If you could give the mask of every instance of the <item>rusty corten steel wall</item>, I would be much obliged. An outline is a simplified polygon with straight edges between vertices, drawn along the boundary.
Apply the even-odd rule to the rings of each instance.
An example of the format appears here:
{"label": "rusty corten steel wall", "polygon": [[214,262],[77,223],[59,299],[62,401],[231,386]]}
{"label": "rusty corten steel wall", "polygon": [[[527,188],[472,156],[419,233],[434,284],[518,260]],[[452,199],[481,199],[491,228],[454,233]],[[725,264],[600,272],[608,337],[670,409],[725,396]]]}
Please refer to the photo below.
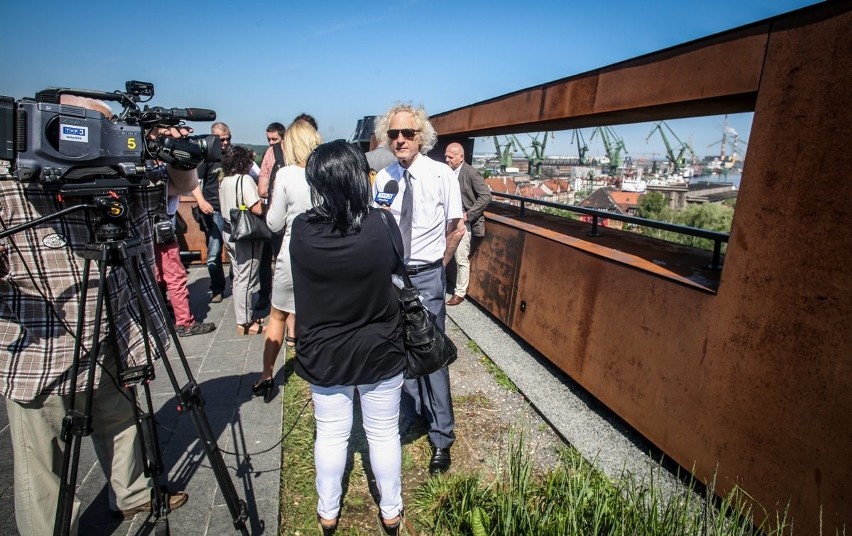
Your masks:
{"label": "rusty corten steel wall", "polygon": [[[549,124],[576,125],[597,119],[615,124],[651,112],[658,119],[680,114],[689,104],[723,113],[749,99],[755,113],[734,223],[718,293],[714,295],[582,251],[529,228],[535,217],[516,224],[507,218],[490,216],[485,240],[473,256],[470,295],[686,468],[707,482],[718,468],[717,493],[739,484],[771,513],[790,502],[798,534],[816,534],[820,507],[827,535],[840,523],[852,524],[852,324],[852,183],[852,2],[836,0],[688,45],[617,66],[437,116],[438,131],[458,137],[475,132],[508,132],[524,124],[530,131]],[[686,74],[706,71],[715,75],[698,77],[699,92]]]}

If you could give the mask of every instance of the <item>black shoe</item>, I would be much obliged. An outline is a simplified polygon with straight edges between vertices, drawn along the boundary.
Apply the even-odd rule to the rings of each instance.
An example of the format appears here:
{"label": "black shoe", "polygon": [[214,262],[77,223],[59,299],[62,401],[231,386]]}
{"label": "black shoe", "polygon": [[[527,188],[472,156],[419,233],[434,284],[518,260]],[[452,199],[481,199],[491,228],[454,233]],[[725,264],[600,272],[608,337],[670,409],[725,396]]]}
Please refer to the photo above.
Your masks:
{"label": "black shoe", "polygon": [[397,536],[401,534],[400,530],[401,528],[403,517],[401,511],[399,519],[395,523],[391,524],[386,524],[380,512],[378,518],[384,533],[390,536]]}
{"label": "black shoe", "polygon": [[216,329],[216,324],[211,322],[209,323],[197,322],[190,326],[176,326],[176,331],[179,337],[184,337],[209,333]]}
{"label": "black shoe", "polygon": [[433,453],[429,465],[429,473],[432,475],[437,475],[446,472],[449,468],[451,464],[450,448],[437,448],[437,447],[433,449]]}
{"label": "black shoe", "polygon": [[333,525],[326,525],[322,523],[322,519],[318,514],[317,516],[318,524],[320,529],[323,536],[333,536],[336,532],[338,525],[338,519],[335,519]]}
{"label": "black shoe", "polygon": [[253,385],[251,388],[254,396],[264,396],[264,403],[269,403],[272,399],[272,395],[274,388],[274,380],[271,378]]}

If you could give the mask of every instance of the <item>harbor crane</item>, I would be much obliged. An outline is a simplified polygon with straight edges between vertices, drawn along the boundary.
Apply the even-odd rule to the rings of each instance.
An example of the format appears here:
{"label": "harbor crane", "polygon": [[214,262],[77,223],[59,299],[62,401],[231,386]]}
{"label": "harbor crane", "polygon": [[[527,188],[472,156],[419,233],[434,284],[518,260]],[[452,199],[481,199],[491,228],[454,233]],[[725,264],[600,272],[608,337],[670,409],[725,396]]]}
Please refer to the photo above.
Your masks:
{"label": "harbor crane", "polygon": [[577,143],[578,157],[578,164],[583,165],[586,163],[585,156],[588,150],[588,147],[584,138],[583,133],[581,129],[575,129],[572,133],[571,144]]}
{"label": "harbor crane", "polygon": [[609,162],[609,171],[611,175],[616,173],[621,166],[622,162],[622,154],[628,152],[623,141],[610,126],[604,127],[596,127],[593,132],[590,141],[594,139],[598,134],[601,139]]}
{"label": "harbor crane", "polygon": [[529,173],[532,178],[541,178],[541,170],[544,159],[544,154],[548,137],[554,137],[551,132],[544,133],[543,141],[539,141],[538,138],[541,133],[539,133],[534,136],[528,134],[531,138],[531,155],[517,137],[512,135],[516,148],[519,148],[529,162]]}
{"label": "harbor crane", "polygon": [[511,167],[512,163],[512,150],[514,147],[514,142],[507,137],[506,139],[506,143],[502,145],[499,143],[498,139],[495,135],[493,138],[497,156],[500,161],[500,172],[505,173],[507,167]]}
{"label": "harbor crane", "polygon": [[[668,124],[664,120],[656,123],[646,138],[646,143],[655,132],[659,132],[660,135],[666,148],[666,156],[671,168],[671,172],[676,172],[686,168],[685,154],[688,152],[694,159],[694,152],[689,144],[682,142]],[[678,144],[677,147],[673,147],[666,135],[665,131],[666,129]]]}
{"label": "harbor crane", "polygon": [[[722,139],[709,145],[709,148],[720,144],[720,153],[719,160],[727,167],[733,166],[737,159],[743,157],[743,152],[739,147],[740,142],[745,146],[748,141],[740,139],[737,131],[732,127],[728,125],[728,117],[726,113],[724,117],[722,132]],[[731,153],[728,160],[726,160],[726,148],[730,142]]]}

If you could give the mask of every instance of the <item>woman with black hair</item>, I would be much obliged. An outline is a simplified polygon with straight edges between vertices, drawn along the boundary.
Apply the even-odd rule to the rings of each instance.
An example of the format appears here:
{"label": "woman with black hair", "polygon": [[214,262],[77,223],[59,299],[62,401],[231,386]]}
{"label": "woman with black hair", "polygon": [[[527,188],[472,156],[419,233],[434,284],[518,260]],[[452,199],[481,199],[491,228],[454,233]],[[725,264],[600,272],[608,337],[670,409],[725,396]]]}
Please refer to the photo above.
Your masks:
{"label": "woman with black hair", "polygon": [[243,206],[247,207],[249,211],[258,216],[262,216],[263,210],[254,180],[248,174],[254,163],[253,152],[243,147],[234,145],[229,147],[223,154],[222,163],[224,177],[221,181],[219,191],[221,212],[225,217],[225,228],[223,234],[223,241],[230,260],[233,277],[232,295],[237,325],[237,333],[243,335],[258,334],[262,332],[261,320],[252,318],[252,297],[259,284],[260,259],[262,254],[262,243],[258,241],[231,242],[230,237],[231,231],[229,217],[231,210]]}
{"label": "woman with black hair", "polygon": [[398,261],[391,240],[402,250],[402,239],[393,217],[382,218],[379,210],[372,209],[368,164],[362,151],[342,139],[317,146],[307,162],[306,175],[315,207],[295,218],[290,243],[290,251],[295,297],[297,333],[295,373],[310,383],[316,422],[315,460],[317,476],[318,518],[324,534],[332,534],[336,528],[341,505],[342,483],[353,416],[353,400],[356,389],[359,393],[364,427],[369,446],[371,464],[380,496],[380,521],[386,534],[398,534],[402,512],[401,481],[401,446],[398,426],[400,395],[403,381],[404,353],[398,295],[391,278],[397,268]]}

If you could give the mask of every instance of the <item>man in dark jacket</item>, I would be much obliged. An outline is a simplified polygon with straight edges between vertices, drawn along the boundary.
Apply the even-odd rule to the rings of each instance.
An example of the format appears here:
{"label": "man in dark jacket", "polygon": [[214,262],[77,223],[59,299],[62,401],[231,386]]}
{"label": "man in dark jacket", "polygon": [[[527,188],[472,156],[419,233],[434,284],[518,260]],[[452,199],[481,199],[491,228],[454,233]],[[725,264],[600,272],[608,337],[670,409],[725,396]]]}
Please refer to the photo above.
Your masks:
{"label": "man in dark jacket", "polygon": [[466,295],[469,279],[470,264],[469,259],[472,237],[482,238],[485,233],[485,223],[483,213],[492,198],[489,187],[485,183],[483,177],[471,166],[464,161],[464,149],[459,143],[452,143],[447,146],[445,153],[445,161],[455,173],[460,184],[466,231],[455,253],[455,258],[457,269],[455,289],[452,297],[447,301],[447,305],[453,306],[461,303]]}
{"label": "man in dark jacket", "polygon": [[[210,290],[211,302],[218,303],[222,301],[226,283],[222,258],[222,250],[224,246],[222,239],[222,233],[224,226],[224,221],[219,202],[219,183],[222,173],[221,162],[202,162],[197,169],[200,184],[192,192],[203,215],[205,232],[207,243],[207,257],[206,262],[210,279]],[[219,122],[212,124],[211,133],[219,137],[223,152],[230,146],[231,138],[230,130],[226,124]]]}

